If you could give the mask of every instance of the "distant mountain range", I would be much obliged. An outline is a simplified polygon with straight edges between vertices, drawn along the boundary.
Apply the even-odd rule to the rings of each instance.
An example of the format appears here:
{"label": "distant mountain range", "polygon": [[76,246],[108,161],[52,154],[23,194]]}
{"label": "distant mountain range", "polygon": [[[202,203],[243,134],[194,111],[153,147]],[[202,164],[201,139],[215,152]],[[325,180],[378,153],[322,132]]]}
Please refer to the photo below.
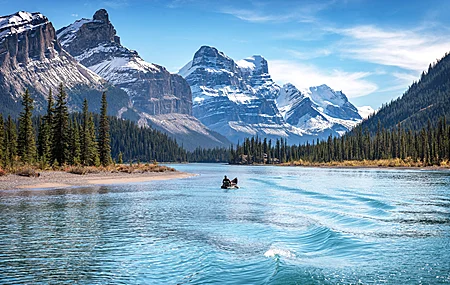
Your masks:
{"label": "distant mountain range", "polygon": [[273,139],[283,137],[288,139],[289,143],[299,143],[316,138],[324,138],[330,135],[341,135],[363,120],[356,109],[342,92],[337,92],[325,85],[314,87],[301,91],[291,84],[287,84],[281,87],[274,82],[269,74],[268,63],[262,56],[257,55],[239,61],[235,61],[214,47],[203,46],[195,53],[193,60],[186,64],[178,73],[185,78],[191,87],[193,99],[193,114],[203,123],[210,128],[224,135],[233,142],[241,141],[246,137],[257,135]]}
{"label": "distant mountain range", "polygon": [[107,91],[109,102],[109,114],[136,121],[142,126],[149,126],[167,133],[188,149],[199,147],[225,147],[246,137],[256,135],[275,139],[281,137],[287,138],[289,143],[299,143],[318,138],[324,138],[330,135],[341,135],[363,120],[356,109],[342,92],[333,90],[325,85],[299,90],[291,84],[280,86],[273,81],[269,73],[269,63],[261,56],[253,56],[236,62],[214,47],[203,46],[195,54],[192,60],[176,74],[171,74],[162,66],[144,61],[137,52],[123,47],[105,9],[96,11],[92,19],[81,19],[56,31],[50,21],[40,13],[19,12],[12,15],[0,17],[0,103],[0,112],[17,116],[21,109],[20,97],[26,88],[30,89],[38,113],[44,112],[48,91],[55,90],[62,81],[69,93],[69,105],[72,111],[79,111],[83,98],[88,98],[92,110],[98,112],[101,92]]}
{"label": "distant mountain range", "polygon": [[144,61],[137,52],[122,46],[106,10],[102,9],[96,12],[92,19],[79,19],[72,24],[57,31],[57,36],[63,48],[69,52],[77,61],[115,86],[120,88],[128,94],[127,104],[124,104],[117,114],[117,116],[138,121],[141,126],[149,126],[168,133],[186,148],[191,150],[198,146],[207,147],[227,147],[230,143],[225,137],[210,130],[192,115],[192,95],[188,84],[181,76],[169,73],[164,67]]}

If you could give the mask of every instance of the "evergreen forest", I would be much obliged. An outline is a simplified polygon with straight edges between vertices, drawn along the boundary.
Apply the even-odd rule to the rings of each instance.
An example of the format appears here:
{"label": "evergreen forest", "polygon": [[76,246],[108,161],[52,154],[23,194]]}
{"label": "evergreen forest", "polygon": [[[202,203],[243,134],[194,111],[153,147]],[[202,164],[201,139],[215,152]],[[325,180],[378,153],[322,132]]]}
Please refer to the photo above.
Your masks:
{"label": "evergreen forest", "polygon": [[69,113],[67,104],[68,98],[62,83],[58,89],[56,96],[49,92],[47,110],[46,114],[42,116],[33,116],[33,100],[28,90],[22,95],[22,110],[18,119],[14,119],[10,116],[3,118],[0,114],[0,139],[0,165],[6,169],[12,169],[17,166],[24,165],[33,165],[38,166],[42,169],[49,167],[69,165],[92,166],[107,166],[113,163],[162,161],[167,162],[186,161],[187,157],[186,151],[173,140],[165,134],[150,128],[140,127],[133,122],[113,117],[107,115],[108,104],[106,94],[102,94],[101,101],[100,114],[94,114],[88,111],[89,107],[87,99],[83,101],[82,113]]}

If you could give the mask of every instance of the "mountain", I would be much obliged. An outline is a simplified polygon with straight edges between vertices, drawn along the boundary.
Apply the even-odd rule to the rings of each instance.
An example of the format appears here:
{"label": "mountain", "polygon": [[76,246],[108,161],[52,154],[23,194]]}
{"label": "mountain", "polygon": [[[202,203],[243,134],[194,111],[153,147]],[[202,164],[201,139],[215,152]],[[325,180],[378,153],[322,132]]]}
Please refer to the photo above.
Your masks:
{"label": "mountain", "polygon": [[285,122],[277,108],[275,100],[280,88],[270,77],[266,60],[258,55],[239,62],[239,64],[214,47],[202,46],[195,54],[192,60],[180,70],[179,74],[185,78],[191,87],[193,98],[193,113],[200,121],[213,130],[225,136],[233,142],[241,141],[247,137],[255,135],[271,138],[288,137],[296,140],[304,134],[300,131],[293,128]]}
{"label": "mountain", "polygon": [[203,46],[195,53],[192,61],[186,64],[178,73],[186,79],[191,88],[193,96],[193,114],[203,123],[210,128],[224,135],[232,141],[236,142],[246,137],[257,135],[261,137],[276,138],[283,137],[288,139],[289,143],[298,143],[317,138],[324,138],[330,134],[339,135],[350,129],[362,120],[357,110],[348,100],[342,92],[336,92],[325,85],[312,88],[302,93],[290,83],[281,87],[274,82],[269,74],[268,63],[262,56],[256,55],[236,62],[222,52],[213,47]]}
{"label": "mountain", "polygon": [[358,111],[358,112],[363,119],[367,119],[368,117],[374,113],[375,113],[375,110],[370,106],[359,106],[361,107],[357,107]]}
{"label": "mountain", "polygon": [[379,125],[384,128],[389,129],[393,129],[400,123],[402,127],[407,129],[418,130],[428,126],[428,120],[433,125],[437,124],[440,118],[445,117],[448,121],[450,117],[450,54],[446,54],[445,56],[434,64],[431,64],[426,72],[423,72],[419,81],[413,83],[403,95],[380,108],[376,113],[363,122],[361,126],[364,131],[366,128],[372,133],[376,133]]}
{"label": "mountain", "polygon": [[0,102],[0,112],[5,115],[17,116],[21,110],[21,96],[27,87],[35,101],[35,109],[38,113],[44,111],[49,90],[55,91],[60,83],[64,83],[69,95],[69,106],[72,111],[80,110],[81,104],[84,98],[88,97],[93,110],[98,110],[100,106],[100,98],[102,91],[107,91],[111,103],[109,107],[110,114],[117,114],[121,105],[126,104],[127,94],[121,90],[112,86],[93,72],[81,65],[68,53],[63,49],[57,40],[55,30],[51,22],[43,15],[39,13],[19,12],[15,14],[0,17]]}
{"label": "mountain", "polygon": [[361,117],[358,112],[358,109],[350,103],[345,95],[340,91],[335,91],[326,85],[311,87],[302,92],[293,85],[288,83],[283,86],[279,93],[277,100],[277,106],[286,122],[296,127],[306,130],[311,133],[320,134],[321,137],[325,137],[331,134],[336,135],[342,135],[361,121]]}
{"label": "mountain", "polygon": [[121,45],[120,40],[106,10],[102,9],[95,12],[92,19],[81,19],[66,27],[57,30],[57,36],[63,47],[67,51],[84,66],[104,78],[110,83],[124,90],[128,95],[128,103],[124,104],[119,114],[120,117],[136,120],[142,126],[150,125],[155,128],[166,132],[176,138],[178,142],[187,148],[192,149],[200,145],[204,147],[229,146],[227,139],[211,131],[192,116],[192,95],[189,85],[181,76],[170,73],[162,66],[144,61],[137,52]]}

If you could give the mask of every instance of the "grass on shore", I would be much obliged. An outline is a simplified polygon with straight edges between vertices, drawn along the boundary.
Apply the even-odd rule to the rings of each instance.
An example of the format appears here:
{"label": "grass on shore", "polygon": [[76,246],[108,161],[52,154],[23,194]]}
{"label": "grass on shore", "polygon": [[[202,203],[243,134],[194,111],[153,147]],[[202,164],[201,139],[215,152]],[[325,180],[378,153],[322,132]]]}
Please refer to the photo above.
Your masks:
{"label": "grass on shore", "polygon": [[402,159],[398,158],[393,159],[367,160],[346,160],[342,161],[322,162],[312,162],[302,160],[291,162],[284,163],[280,165],[289,166],[299,166],[322,167],[387,167],[385,168],[394,167],[404,168],[411,167],[433,167],[450,168],[450,162],[447,160],[445,160],[436,165],[431,166],[424,163],[419,160],[416,161],[411,158]]}
{"label": "grass on shore", "polygon": [[69,165],[46,167],[40,167],[39,165],[27,164],[23,164],[12,167],[4,168],[0,167],[0,177],[9,174],[15,174],[20,176],[33,177],[40,177],[39,171],[63,171],[69,173],[82,175],[98,173],[130,173],[128,174],[136,173],[159,172],[171,172],[176,171],[174,168],[160,165],[156,163],[147,163],[143,164],[140,163],[136,164],[113,164],[105,167],[103,166],[88,166],[74,165],[76,166]]}

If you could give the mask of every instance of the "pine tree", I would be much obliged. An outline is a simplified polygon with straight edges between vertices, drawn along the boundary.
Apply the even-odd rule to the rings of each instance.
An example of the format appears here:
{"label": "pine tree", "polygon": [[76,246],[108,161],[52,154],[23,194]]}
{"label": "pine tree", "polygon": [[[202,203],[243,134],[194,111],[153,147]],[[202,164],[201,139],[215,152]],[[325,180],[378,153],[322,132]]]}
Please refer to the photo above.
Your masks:
{"label": "pine tree", "polygon": [[80,141],[81,139],[80,148],[81,152],[80,159],[82,165],[100,165],[96,138],[94,121],[92,115],[88,110],[88,103],[86,98],[83,103],[82,123],[80,133]]}
{"label": "pine tree", "polygon": [[88,163],[89,165],[100,166],[101,162],[100,161],[97,144],[95,130],[95,126],[93,118],[94,117],[90,114],[88,117],[87,132],[88,140],[90,143],[87,150],[88,156]]}
{"label": "pine tree", "polygon": [[17,132],[16,125],[12,119],[10,115],[9,115],[7,120],[5,124],[4,148],[4,156],[5,154],[4,166],[8,166],[13,167],[16,159],[17,153]]}
{"label": "pine tree", "polygon": [[52,156],[52,145],[53,131],[52,133],[54,122],[53,118],[54,114],[54,111],[52,91],[50,89],[47,101],[48,101],[47,109],[47,113],[42,119],[39,127],[38,144],[38,154],[44,166],[46,166],[51,162]]}
{"label": "pine tree", "polygon": [[70,142],[69,133],[69,117],[67,103],[67,95],[62,84],[59,87],[59,91],[56,97],[56,104],[54,114],[53,130],[52,147],[52,159],[57,161],[59,165],[66,163],[69,155],[69,146]]}
{"label": "pine tree", "polygon": [[109,121],[107,115],[107,105],[106,94],[104,91],[102,95],[101,109],[99,127],[99,136],[98,140],[99,156],[101,164],[104,166],[110,165],[112,161],[111,155],[110,136],[110,128]]}
{"label": "pine tree", "polygon": [[91,144],[90,140],[89,142],[90,137],[88,134],[88,122],[89,118],[88,107],[88,103],[87,99],[84,99],[83,103],[82,116],[82,123],[80,133],[80,142],[81,153],[80,158],[82,166],[83,165],[88,165],[89,161],[89,151],[88,151]]}
{"label": "pine tree", "polygon": [[33,100],[30,95],[28,88],[23,96],[22,100],[22,104],[24,108],[20,115],[19,120],[19,125],[18,148],[18,153],[21,158],[22,162],[27,163],[31,163],[35,161],[36,155],[36,149],[35,136],[32,121]]}
{"label": "pine tree", "polygon": [[69,151],[70,149],[69,155],[70,159],[69,160],[70,164],[75,165],[81,164],[80,163],[80,154],[81,152],[80,143],[79,126],[76,120],[69,122],[70,128],[69,126],[70,132],[70,144]]}

